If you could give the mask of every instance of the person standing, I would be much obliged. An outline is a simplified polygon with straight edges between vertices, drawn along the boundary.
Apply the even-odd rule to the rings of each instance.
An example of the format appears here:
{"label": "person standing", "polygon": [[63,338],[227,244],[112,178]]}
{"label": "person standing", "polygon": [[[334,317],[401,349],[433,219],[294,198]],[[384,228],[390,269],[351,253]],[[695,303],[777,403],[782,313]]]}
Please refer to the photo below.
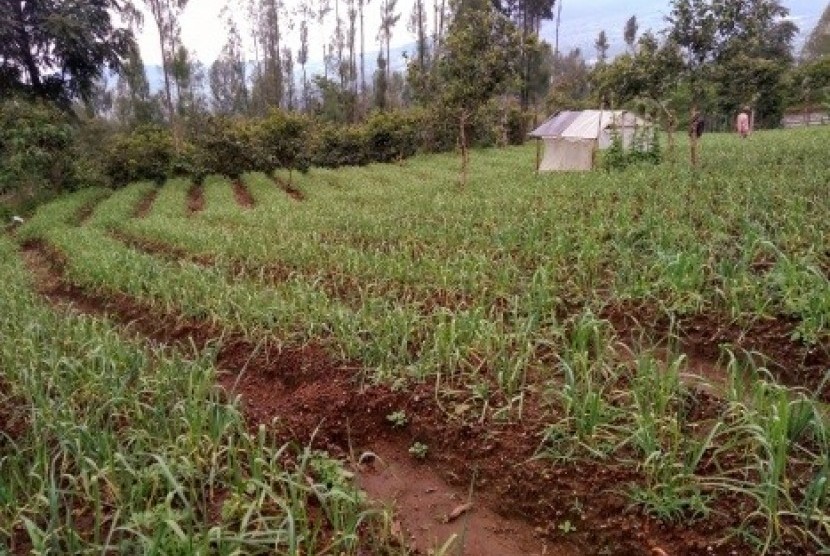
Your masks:
{"label": "person standing", "polygon": [[692,118],[690,122],[689,129],[689,136],[695,139],[699,139],[703,135],[705,127],[705,120],[703,115],[696,109],[694,109],[692,114]]}
{"label": "person standing", "polygon": [[746,139],[751,132],[751,124],[749,112],[749,108],[744,107],[739,114],[736,120],[736,132],[740,135],[742,139]]}

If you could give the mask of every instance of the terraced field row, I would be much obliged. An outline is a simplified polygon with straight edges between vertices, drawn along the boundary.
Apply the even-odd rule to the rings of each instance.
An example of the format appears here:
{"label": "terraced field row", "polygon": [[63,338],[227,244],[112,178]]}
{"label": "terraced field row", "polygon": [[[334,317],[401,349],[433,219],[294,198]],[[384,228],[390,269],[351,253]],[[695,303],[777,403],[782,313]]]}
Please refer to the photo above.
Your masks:
{"label": "terraced field row", "polygon": [[[826,130],[776,134],[743,150],[725,138],[697,176],[680,167],[634,168],[622,174],[535,178],[528,148],[485,152],[476,156],[469,190],[454,190],[452,157],[429,157],[394,165],[278,176],[250,175],[235,183],[214,176],[198,187],[178,179],[163,185],[135,184],[114,193],[86,189],[42,208],[15,236],[58,282],[90,299],[109,300],[110,310],[138,316],[180,341],[191,336],[200,351],[215,349],[217,363],[240,375],[220,382],[226,391],[238,392],[249,423],[263,424],[280,439],[294,439],[343,453],[379,453],[379,437],[392,455],[411,451],[457,487],[469,484],[485,503],[516,519],[514,545],[493,553],[541,553],[545,543],[557,554],[578,553],[578,546],[614,553],[646,553],[655,548],[679,554],[728,553],[737,550],[817,550],[830,545],[827,490],[829,448],[824,404],[830,360],[830,323],[828,167],[816,162]],[[404,503],[398,514],[408,529],[419,527]],[[325,536],[344,529],[326,512]],[[745,174],[746,164],[763,173],[762,182]],[[336,546],[359,551],[357,543]]]}

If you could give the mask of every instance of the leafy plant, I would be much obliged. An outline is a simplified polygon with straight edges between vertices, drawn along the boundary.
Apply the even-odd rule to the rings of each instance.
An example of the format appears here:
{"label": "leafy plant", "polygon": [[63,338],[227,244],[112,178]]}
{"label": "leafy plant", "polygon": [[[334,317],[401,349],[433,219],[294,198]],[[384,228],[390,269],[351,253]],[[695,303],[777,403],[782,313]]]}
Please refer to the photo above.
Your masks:
{"label": "leafy plant", "polygon": [[428,453],[428,446],[420,442],[416,442],[411,445],[408,451],[412,457],[422,460],[425,459]]}

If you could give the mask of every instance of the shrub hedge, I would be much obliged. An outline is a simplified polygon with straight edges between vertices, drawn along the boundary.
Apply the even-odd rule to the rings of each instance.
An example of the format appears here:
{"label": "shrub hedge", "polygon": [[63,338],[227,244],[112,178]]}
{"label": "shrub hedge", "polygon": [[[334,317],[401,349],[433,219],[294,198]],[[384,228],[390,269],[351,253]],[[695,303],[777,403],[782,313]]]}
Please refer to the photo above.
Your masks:
{"label": "shrub hedge", "polygon": [[[356,166],[377,162],[390,162],[407,158],[419,152],[437,152],[451,150],[456,146],[457,129],[446,116],[416,109],[372,114],[364,123],[345,126],[317,121],[304,115],[274,110],[263,118],[208,116],[191,121],[177,150],[170,130],[161,127],[142,128],[119,134],[112,140],[106,155],[106,171],[116,187],[138,180],[162,180],[171,175],[188,175],[198,180],[209,174],[219,174],[234,178],[248,171],[270,171],[281,168],[305,171],[311,166],[329,167]],[[505,136],[511,144],[520,144],[524,139],[526,119],[514,110],[508,113],[508,117],[489,109],[483,110],[473,125],[472,134],[474,145],[489,146],[504,142],[498,139]]]}

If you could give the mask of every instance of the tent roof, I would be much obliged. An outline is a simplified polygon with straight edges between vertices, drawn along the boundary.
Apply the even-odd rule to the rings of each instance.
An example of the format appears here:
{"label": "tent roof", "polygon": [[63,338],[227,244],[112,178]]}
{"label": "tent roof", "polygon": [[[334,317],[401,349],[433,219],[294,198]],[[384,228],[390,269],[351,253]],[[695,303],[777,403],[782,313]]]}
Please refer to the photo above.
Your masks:
{"label": "tent roof", "polygon": [[582,111],[563,111],[558,113],[530,133],[530,137],[544,138],[597,139],[602,130],[612,127],[632,127],[644,125],[644,121],[631,112],[619,110],[615,111],[607,110],[586,110]]}

